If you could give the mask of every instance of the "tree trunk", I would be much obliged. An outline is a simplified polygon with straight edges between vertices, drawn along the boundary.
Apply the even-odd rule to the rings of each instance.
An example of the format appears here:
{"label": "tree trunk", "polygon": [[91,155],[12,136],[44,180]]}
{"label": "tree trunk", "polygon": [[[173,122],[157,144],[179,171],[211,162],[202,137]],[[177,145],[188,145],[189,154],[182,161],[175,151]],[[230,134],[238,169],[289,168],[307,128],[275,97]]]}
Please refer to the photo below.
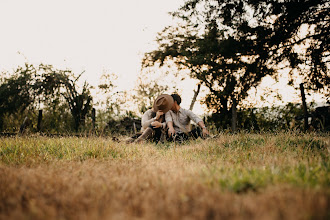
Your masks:
{"label": "tree trunk", "polygon": [[192,110],[197,99],[197,97],[200,91],[201,83],[199,83],[197,87],[197,90],[194,91],[194,95],[190,105],[189,110]]}
{"label": "tree trunk", "polygon": [[237,112],[236,105],[236,101],[237,100],[233,99],[232,108],[232,132],[236,132],[237,130]]}
{"label": "tree trunk", "polygon": [[308,127],[308,114],[306,101],[304,89],[303,83],[301,83],[300,86],[302,100],[302,104],[304,115],[304,130],[307,131]]}
{"label": "tree trunk", "polygon": [[42,110],[39,110],[38,120],[37,127],[37,131],[40,132],[41,131],[42,121]]}
{"label": "tree trunk", "polygon": [[95,130],[96,115],[96,111],[94,107],[92,110],[92,122],[93,130]]}
{"label": "tree trunk", "polygon": [[23,134],[26,128],[29,124],[29,118],[27,117],[26,116],[22,123],[20,127],[20,132],[19,133]]}

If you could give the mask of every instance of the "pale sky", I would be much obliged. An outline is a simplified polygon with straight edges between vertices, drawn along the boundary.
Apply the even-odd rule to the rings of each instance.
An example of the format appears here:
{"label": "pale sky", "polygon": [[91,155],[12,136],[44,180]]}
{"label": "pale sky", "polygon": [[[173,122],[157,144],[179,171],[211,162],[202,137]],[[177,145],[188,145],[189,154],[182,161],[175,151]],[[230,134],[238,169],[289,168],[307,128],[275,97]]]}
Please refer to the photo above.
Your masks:
{"label": "pale sky", "polygon": [[[173,22],[172,17],[167,13],[178,9],[184,0],[129,0],[123,1],[97,0],[0,0],[0,71],[9,71],[26,62],[32,63],[37,65],[41,63],[51,64],[57,68],[64,69],[68,68],[73,70],[77,75],[85,71],[81,78],[96,87],[99,83],[100,77],[103,72],[114,73],[119,77],[116,83],[120,90],[129,90],[134,87],[137,77],[141,70],[141,61],[144,53],[149,52],[156,48],[155,40],[158,32]],[[187,87],[190,91],[189,100],[192,96],[191,82]],[[188,106],[188,99],[184,100]]]}
{"label": "pale sky", "polygon": [[[164,27],[174,22],[168,12],[174,11],[182,5],[185,0],[128,0],[124,1],[102,0],[0,0],[0,71],[9,71],[26,62],[32,63],[37,65],[41,63],[51,64],[58,68],[63,69],[67,68],[71,69],[77,74],[85,71],[82,77],[94,86],[98,85],[101,74],[105,71],[119,75],[118,85],[124,89],[132,89],[141,69],[141,60],[144,53],[156,48],[155,40],[157,35]],[[195,82],[187,80],[183,89],[187,92],[183,103],[187,109],[193,95],[192,91],[195,87]],[[203,110],[196,102],[196,111],[201,114]]]}
{"label": "pale sky", "polygon": [[130,0],[122,1],[98,0],[0,0],[0,26],[1,30],[0,41],[0,68],[8,70],[26,61],[37,64],[42,62],[62,68],[71,68],[78,74],[84,70],[87,71],[84,75],[91,84],[95,85],[102,71],[106,70],[115,73],[121,77],[126,76],[126,84],[131,84],[140,70],[140,64],[143,54],[151,50],[155,44],[156,33],[160,31],[173,21],[167,12],[177,9],[183,1],[177,0]]}

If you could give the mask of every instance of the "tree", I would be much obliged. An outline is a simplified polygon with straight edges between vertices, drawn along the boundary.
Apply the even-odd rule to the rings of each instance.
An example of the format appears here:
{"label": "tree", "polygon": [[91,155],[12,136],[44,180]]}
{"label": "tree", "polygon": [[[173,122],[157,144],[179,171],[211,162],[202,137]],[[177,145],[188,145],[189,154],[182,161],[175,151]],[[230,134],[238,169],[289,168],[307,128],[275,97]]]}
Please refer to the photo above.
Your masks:
{"label": "tree", "polygon": [[102,112],[105,114],[108,119],[108,120],[116,115],[119,115],[121,111],[121,107],[125,102],[126,101],[121,101],[121,96],[125,96],[126,95],[122,92],[115,90],[116,87],[115,82],[118,78],[116,74],[112,73],[108,73],[104,72],[101,77],[101,82],[98,86],[99,92],[103,99],[101,99],[96,103],[100,106],[106,111]]}
{"label": "tree", "polygon": [[153,103],[156,98],[160,95],[168,91],[169,90],[169,86],[159,83],[160,79],[156,80],[153,80],[145,74],[141,73],[143,74],[139,76],[137,80],[137,83],[134,90],[136,94],[134,96],[133,94],[133,99],[137,105],[138,107],[138,112],[143,113],[147,110],[153,106]]}
{"label": "tree", "polygon": [[269,18],[274,17],[273,22],[267,26],[272,26],[273,31],[269,36],[269,46],[273,52],[270,56],[277,64],[284,61],[288,61],[291,69],[298,68],[300,73],[304,75],[304,82],[308,85],[309,89],[320,90],[325,89],[327,90],[330,83],[330,77],[328,73],[329,69],[329,56],[330,42],[329,38],[330,34],[330,3],[326,0],[308,0],[270,1],[265,7],[262,1],[252,1],[248,1],[255,12],[260,14],[258,22],[259,26],[263,24],[261,16],[265,16]]}
{"label": "tree", "polygon": [[0,128],[2,131],[4,123],[5,117],[15,114],[21,114],[27,109],[33,110],[35,106],[37,98],[41,92],[39,85],[40,80],[37,76],[37,69],[32,65],[27,63],[22,67],[18,67],[10,77],[4,77],[1,83],[0,88]]}
{"label": "tree", "polygon": [[86,116],[92,105],[92,98],[90,94],[88,83],[84,83],[81,94],[77,90],[78,85],[76,83],[80,76],[75,77],[70,70],[59,70],[55,69],[50,65],[45,65],[41,64],[37,67],[31,64],[25,64],[25,67],[18,67],[10,77],[5,78],[0,86],[0,117],[1,121],[0,125],[2,129],[2,126],[5,114],[14,114],[18,112],[22,113],[24,110],[29,109],[33,111],[42,105],[47,106],[51,103],[55,106],[61,102],[60,97],[64,98],[68,105],[74,121],[74,127],[77,132],[79,127],[83,123]]}
{"label": "tree", "polygon": [[[258,85],[264,76],[269,75],[276,77],[275,73],[285,65],[291,69],[292,73],[296,70],[309,68],[309,72],[299,71],[304,77],[310,88],[319,90],[326,89],[329,84],[328,68],[329,56],[329,2],[324,0],[319,1],[309,0],[300,1],[296,0],[285,1],[277,0],[268,1],[250,0],[228,0],[224,1],[210,0],[189,0],[183,6],[172,14],[186,24],[178,27],[180,28],[168,27],[162,32],[157,40],[159,49],[146,54],[144,61],[145,66],[154,65],[157,61],[161,65],[169,60],[174,60],[175,64],[183,66],[191,70],[191,76],[200,80],[210,91],[205,100],[206,105],[217,113],[226,115],[230,114],[230,108],[235,102],[239,104],[241,100],[245,98],[249,89]],[[306,24],[309,28],[307,33],[301,34],[301,30]]]}
{"label": "tree", "polygon": [[[242,36],[238,39],[231,37],[224,31],[219,30],[219,24],[213,19],[205,28],[203,35],[199,36],[196,32],[190,30],[194,28],[190,25],[177,29],[169,28],[164,30],[158,39],[159,49],[146,54],[144,61],[145,66],[153,65],[158,62],[161,65],[169,59],[174,60],[175,64],[191,70],[190,76],[197,79],[208,88],[210,92],[205,99],[205,104],[216,113],[223,115],[223,120],[228,119],[227,115],[231,115],[230,109],[234,103],[238,102],[245,98],[249,89],[254,86],[258,85],[263,76],[272,73],[272,69],[267,68],[263,57],[251,48],[256,42],[247,36]],[[225,123],[230,123],[230,120]]]}
{"label": "tree", "polygon": [[26,64],[25,67],[20,67],[16,70],[16,74],[9,78],[5,78],[0,86],[0,115],[9,112],[13,112],[24,111],[34,100],[33,96],[34,94],[33,76],[36,72],[35,68],[32,65]]}
{"label": "tree", "polygon": [[[44,92],[44,94],[48,93],[46,91],[50,91],[54,92],[54,90],[58,90],[64,98],[68,105],[71,113],[74,120],[74,128],[77,133],[81,125],[84,125],[86,116],[92,108],[92,97],[90,91],[90,86],[86,81],[83,85],[80,93],[78,90],[78,86],[77,82],[82,74],[82,72],[79,76],[75,77],[71,70],[59,70],[55,69],[50,65],[41,65],[40,67],[44,72],[44,80],[42,81],[44,88],[48,89]],[[60,91],[62,87],[65,91]]]}
{"label": "tree", "polygon": [[[242,36],[246,35],[255,40],[255,45],[250,48],[258,53],[268,60],[267,65],[277,70],[286,67],[291,69],[291,76],[296,71],[304,77],[304,82],[308,88],[329,93],[330,76],[329,75],[329,39],[330,3],[326,0],[286,0],[288,1],[276,0],[265,1],[257,0],[228,0],[224,1],[208,0],[189,0],[176,12],[173,15],[189,21],[194,21],[195,26],[201,27],[205,24],[212,20],[216,20],[221,26],[221,30],[229,30],[228,34],[236,39],[241,39]],[[289,83],[293,84],[294,81],[293,77]]]}

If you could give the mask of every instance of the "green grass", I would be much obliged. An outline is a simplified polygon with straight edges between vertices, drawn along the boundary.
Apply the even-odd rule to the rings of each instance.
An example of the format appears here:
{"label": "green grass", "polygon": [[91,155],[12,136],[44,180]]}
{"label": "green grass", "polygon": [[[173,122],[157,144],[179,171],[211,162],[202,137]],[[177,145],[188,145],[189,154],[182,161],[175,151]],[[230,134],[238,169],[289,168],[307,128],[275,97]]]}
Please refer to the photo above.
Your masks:
{"label": "green grass", "polygon": [[326,188],[330,186],[329,138],[315,135],[293,135],[289,133],[277,134],[251,134],[223,135],[216,139],[192,141],[182,145],[170,143],[155,145],[151,144],[141,145],[127,145],[123,143],[117,143],[105,138],[78,138],[74,137],[66,138],[30,137],[2,138],[0,146],[0,162],[9,166],[33,166],[44,163],[48,164],[57,161],[82,161],[93,159],[102,161],[109,160],[133,160],[151,158],[155,160],[163,160],[167,159],[183,161],[187,166],[192,165],[194,170],[200,174],[200,181],[212,187],[218,187],[222,189],[237,192],[253,191],[270,185],[283,184],[288,184],[301,187]]}
{"label": "green grass", "polygon": [[175,143],[153,144],[149,143],[128,145],[123,141],[118,143],[109,138],[96,137],[82,138],[75,137],[53,138],[39,136],[6,138],[0,138],[0,219],[115,219],[119,218],[128,219],[142,218],[147,219],[206,219],[212,216],[216,219],[293,219],[327,219],[330,215],[328,209],[330,202],[330,139],[328,135],[289,133],[273,133],[256,134],[222,134],[215,139],[189,141],[181,145]]}

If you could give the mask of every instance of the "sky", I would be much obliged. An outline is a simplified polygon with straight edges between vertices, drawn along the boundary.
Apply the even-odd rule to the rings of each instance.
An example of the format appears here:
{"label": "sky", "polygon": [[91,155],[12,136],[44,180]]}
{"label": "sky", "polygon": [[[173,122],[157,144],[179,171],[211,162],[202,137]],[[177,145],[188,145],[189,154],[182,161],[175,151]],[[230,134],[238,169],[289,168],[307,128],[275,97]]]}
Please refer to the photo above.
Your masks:
{"label": "sky", "polygon": [[85,76],[91,84],[96,84],[100,74],[104,71],[108,71],[118,74],[122,79],[125,75],[126,84],[131,84],[140,70],[140,64],[143,54],[151,50],[155,45],[154,41],[158,32],[171,23],[172,19],[167,12],[172,11],[180,6],[180,0],[130,0],[122,1],[100,0],[58,0],[54,1],[44,0],[0,0],[0,26],[1,30],[0,51],[1,69],[14,68],[18,64],[26,62],[37,63],[42,62],[52,64],[57,67],[70,68],[79,73],[85,71]]}
{"label": "sky", "polygon": [[[174,22],[168,13],[177,9],[182,4],[184,0],[128,0],[124,1],[100,0],[0,0],[0,71],[9,71],[26,62],[32,63],[37,65],[41,63],[50,64],[60,69],[72,69],[77,75],[84,71],[81,80],[85,80],[90,84],[95,87],[99,84],[102,73],[114,73],[119,77],[115,83],[119,90],[129,90],[133,88],[141,69],[141,61],[145,53],[157,48],[155,40],[158,32]],[[189,89],[191,94],[193,89]]]}
{"label": "sky", "polygon": [[[124,1],[104,0],[0,0],[0,71],[10,71],[26,62],[38,65],[39,63],[50,64],[60,69],[72,69],[77,75],[84,71],[82,79],[94,86],[98,86],[102,72],[115,73],[118,77],[117,84],[119,89],[126,90],[132,89],[141,70],[141,61],[144,53],[149,52],[156,48],[155,40],[158,32],[174,22],[168,12],[174,11],[182,5],[185,0],[128,0]],[[188,108],[193,94],[193,90],[196,86],[196,81],[186,79],[180,86],[182,91],[184,107]],[[281,88],[280,92],[284,92],[284,98],[291,100],[294,92]],[[199,114],[205,113],[205,108],[197,102],[195,109]],[[257,104],[260,97],[256,91],[252,91],[255,96],[254,102]],[[269,79],[265,79],[265,86],[272,86],[273,82]],[[293,99],[297,99],[296,94]]]}

